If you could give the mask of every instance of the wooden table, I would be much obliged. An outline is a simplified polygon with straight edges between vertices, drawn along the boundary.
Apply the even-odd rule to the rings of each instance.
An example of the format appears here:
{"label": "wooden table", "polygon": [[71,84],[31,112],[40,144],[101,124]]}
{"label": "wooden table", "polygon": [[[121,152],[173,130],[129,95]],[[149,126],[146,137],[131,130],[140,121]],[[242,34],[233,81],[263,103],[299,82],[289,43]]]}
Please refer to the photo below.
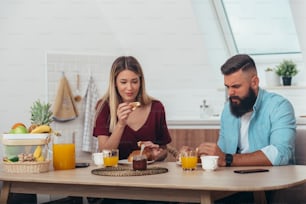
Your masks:
{"label": "wooden table", "polygon": [[[183,171],[175,162],[164,162],[151,164],[152,165],[169,168],[169,172],[162,174],[143,176],[113,177],[109,176],[99,176],[91,174],[91,170],[97,168],[94,166],[71,170],[53,171],[37,174],[11,174],[0,171],[0,180],[3,181],[3,187],[1,191],[0,203],[6,203],[9,192],[48,194],[57,194],[69,196],[80,196],[131,199],[189,202],[210,203],[228,193],[245,191],[254,192],[258,195],[264,195],[263,191],[284,189],[300,185],[306,182],[306,166],[301,166],[297,165],[276,167],[263,167],[271,170],[265,173],[243,174],[232,173],[234,169],[246,169],[246,167],[229,167],[219,168],[213,172],[205,172],[199,167],[196,171],[187,172]],[[265,203],[265,197],[263,196],[256,202]],[[247,167],[250,168],[258,168],[256,167]]]}

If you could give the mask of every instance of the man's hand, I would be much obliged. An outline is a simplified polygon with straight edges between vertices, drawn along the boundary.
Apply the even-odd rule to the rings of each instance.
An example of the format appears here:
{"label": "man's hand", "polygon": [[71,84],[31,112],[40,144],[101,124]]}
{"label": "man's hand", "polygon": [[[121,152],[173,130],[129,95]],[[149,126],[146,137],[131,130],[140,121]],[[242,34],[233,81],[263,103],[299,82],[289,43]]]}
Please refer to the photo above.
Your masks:
{"label": "man's hand", "polygon": [[226,166],[225,155],[224,151],[223,153],[222,151],[216,143],[212,143],[206,142],[208,143],[203,143],[201,144],[197,147],[198,151],[198,155],[212,155],[219,156],[218,163],[219,166]]}
{"label": "man's hand", "polygon": [[[261,150],[259,150],[251,153],[237,154],[233,154],[233,161],[232,166],[272,166],[272,164],[269,160]],[[226,166],[225,155],[225,153],[220,149],[216,143],[203,143],[199,145],[198,150],[199,154],[210,155],[215,155],[219,156],[218,165],[224,167],[222,166]]]}

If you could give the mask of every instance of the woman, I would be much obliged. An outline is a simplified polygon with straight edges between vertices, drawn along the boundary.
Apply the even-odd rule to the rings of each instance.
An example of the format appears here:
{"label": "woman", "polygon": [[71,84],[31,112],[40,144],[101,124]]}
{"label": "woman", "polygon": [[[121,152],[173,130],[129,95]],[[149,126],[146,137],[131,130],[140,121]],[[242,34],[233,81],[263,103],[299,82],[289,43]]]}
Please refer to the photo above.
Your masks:
{"label": "woman", "polygon": [[[172,141],[166,124],[164,107],[161,102],[151,97],[146,93],[144,75],[140,64],[133,56],[121,56],[114,61],[111,69],[108,89],[105,95],[98,101],[96,109],[96,118],[94,132],[94,136],[98,137],[98,150],[119,148],[120,159],[127,159],[130,153],[135,150],[139,149],[138,142],[144,144],[146,148],[150,149],[152,154],[153,160],[160,161],[165,159],[167,155],[166,145]],[[130,104],[133,102],[140,102],[140,106],[135,108]]]}

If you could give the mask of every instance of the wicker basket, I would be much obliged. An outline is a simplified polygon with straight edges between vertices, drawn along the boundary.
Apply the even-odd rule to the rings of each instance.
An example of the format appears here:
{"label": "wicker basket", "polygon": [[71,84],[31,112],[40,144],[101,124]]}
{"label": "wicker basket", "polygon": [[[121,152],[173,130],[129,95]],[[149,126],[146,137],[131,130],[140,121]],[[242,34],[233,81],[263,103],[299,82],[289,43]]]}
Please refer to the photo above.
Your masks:
{"label": "wicker basket", "polygon": [[49,159],[48,161],[36,162],[3,162],[3,168],[5,172],[12,173],[40,173],[47,172],[49,171],[50,161]]}
{"label": "wicker basket", "polygon": [[5,158],[13,157],[22,154],[28,154],[34,152],[38,145],[42,147],[42,154],[45,158],[49,158],[47,157],[48,151],[48,144],[50,141],[50,134],[3,134],[1,142],[2,142],[3,156],[3,160],[2,165],[5,172],[12,173],[38,173],[49,172],[50,160],[48,159],[44,161],[28,161],[20,162],[22,161],[14,162],[8,162]]}

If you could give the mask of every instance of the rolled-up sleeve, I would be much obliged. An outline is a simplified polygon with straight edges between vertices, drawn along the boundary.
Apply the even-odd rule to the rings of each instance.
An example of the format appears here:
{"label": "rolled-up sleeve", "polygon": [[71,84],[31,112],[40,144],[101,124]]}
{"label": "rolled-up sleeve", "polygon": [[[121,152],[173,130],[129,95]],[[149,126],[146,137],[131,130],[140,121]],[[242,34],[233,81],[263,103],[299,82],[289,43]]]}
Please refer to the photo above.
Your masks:
{"label": "rolled-up sleeve", "polygon": [[270,145],[261,149],[264,153],[269,159],[273,165],[286,165],[294,163],[295,141],[296,131],[296,121],[293,107],[288,100],[284,100],[280,102],[271,115],[271,124],[272,122],[270,141]]}

